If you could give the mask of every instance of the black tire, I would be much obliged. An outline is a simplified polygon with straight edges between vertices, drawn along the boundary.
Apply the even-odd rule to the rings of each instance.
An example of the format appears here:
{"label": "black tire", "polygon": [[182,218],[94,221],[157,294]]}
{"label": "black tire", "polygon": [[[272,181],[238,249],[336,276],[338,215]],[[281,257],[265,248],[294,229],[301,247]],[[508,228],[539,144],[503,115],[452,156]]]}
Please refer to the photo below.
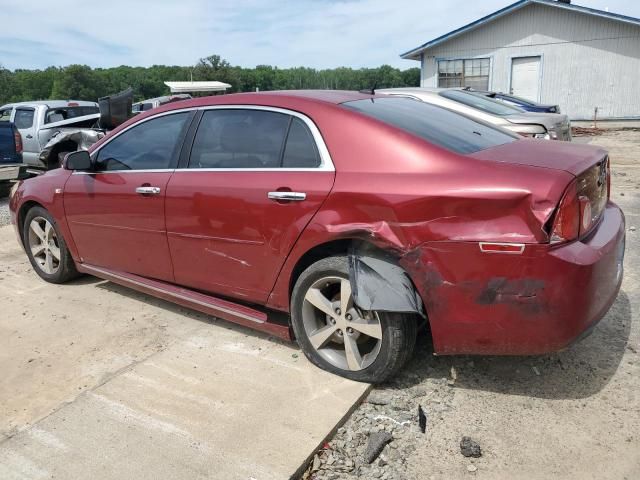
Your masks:
{"label": "black tire", "polygon": [[[67,282],[81,275],[77,270],[73,259],[65,241],[62,236],[55,220],[46,209],[38,206],[30,209],[25,216],[23,227],[23,241],[30,263],[38,275],[44,280],[48,282],[58,284]],[[48,221],[51,225],[55,233],[55,242],[59,250],[59,259],[56,270],[52,273],[47,273],[34,257],[29,243],[30,227],[32,221],[37,218],[42,218]]]}
{"label": "black tire", "polygon": [[309,339],[303,318],[303,304],[308,290],[319,281],[329,277],[338,277],[342,279],[349,279],[348,260],[346,256],[335,256],[323,259],[313,264],[302,273],[297,280],[292,293],[291,304],[291,314],[293,330],[298,343],[307,358],[318,367],[338,375],[357,381],[373,383],[382,383],[397,373],[411,357],[416,341],[417,323],[415,315],[403,313],[375,312],[382,329],[382,337],[379,342],[379,350],[375,359],[371,364],[359,370],[351,370],[347,368],[340,368],[328,361],[314,347]]}
{"label": "black tire", "polygon": [[0,183],[0,198],[4,198],[9,196],[11,188],[12,188],[12,184],[7,182],[2,182],[4,183]]}

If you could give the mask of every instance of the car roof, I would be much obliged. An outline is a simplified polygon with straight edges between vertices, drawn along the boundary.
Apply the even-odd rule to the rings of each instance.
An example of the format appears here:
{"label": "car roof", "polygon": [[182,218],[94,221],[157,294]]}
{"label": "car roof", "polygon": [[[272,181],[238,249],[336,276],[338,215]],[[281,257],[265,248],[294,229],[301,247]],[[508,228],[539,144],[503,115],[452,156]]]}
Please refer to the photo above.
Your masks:
{"label": "car roof", "polygon": [[398,88],[393,88],[377,89],[376,91],[379,93],[417,93],[431,93],[435,94],[443,91],[458,90],[465,91],[464,89],[459,87],[449,88],[423,87],[400,87]]}
{"label": "car roof", "polygon": [[73,106],[93,106],[98,107],[98,104],[96,102],[77,100],[40,100],[36,101],[29,101],[12,103],[3,105],[1,108],[7,107],[28,106],[38,106],[43,105],[47,106],[51,108],[55,108],[68,107],[70,103],[78,105],[70,105]]}
{"label": "car roof", "polygon": [[174,94],[151,98],[142,100],[138,102],[134,102],[134,105],[148,103],[152,103],[157,101],[161,102],[176,98],[187,100],[193,98],[189,94],[185,94],[179,93],[181,94]]}
{"label": "car roof", "polygon": [[200,107],[229,104],[264,105],[270,105],[277,106],[276,104],[282,103],[301,102],[307,104],[326,104],[338,105],[346,102],[373,98],[375,95],[353,91],[329,90],[283,90],[281,91],[275,91],[240,93],[199,97],[188,100],[175,102],[162,106],[163,111],[183,108]]}

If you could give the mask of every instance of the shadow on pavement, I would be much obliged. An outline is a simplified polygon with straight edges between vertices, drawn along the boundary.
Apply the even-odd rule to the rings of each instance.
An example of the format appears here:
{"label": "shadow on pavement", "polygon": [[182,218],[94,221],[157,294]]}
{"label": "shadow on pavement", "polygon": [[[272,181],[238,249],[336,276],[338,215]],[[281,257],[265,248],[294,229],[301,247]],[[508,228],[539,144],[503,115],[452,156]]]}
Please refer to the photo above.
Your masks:
{"label": "shadow on pavement", "polygon": [[298,352],[299,349],[296,343],[284,341],[276,337],[271,336],[265,333],[255,330],[202,313],[181,306],[168,301],[163,300],[108,281],[102,280],[95,277],[88,277],[102,283],[96,285],[97,288],[104,289],[114,293],[120,295],[169,311],[174,314],[193,320],[209,324],[214,328],[225,328],[243,334],[252,336],[258,338],[262,338],[289,348]]}

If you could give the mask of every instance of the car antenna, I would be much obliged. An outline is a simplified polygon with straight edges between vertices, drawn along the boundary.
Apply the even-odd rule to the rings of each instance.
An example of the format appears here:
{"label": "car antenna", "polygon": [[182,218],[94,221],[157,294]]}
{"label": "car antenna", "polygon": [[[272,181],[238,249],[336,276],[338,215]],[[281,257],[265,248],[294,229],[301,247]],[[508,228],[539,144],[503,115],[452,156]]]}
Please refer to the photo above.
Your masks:
{"label": "car antenna", "polygon": [[370,89],[363,89],[358,92],[368,94],[372,95],[375,95],[375,90],[377,87],[378,82],[376,81],[375,80],[373,87]]}

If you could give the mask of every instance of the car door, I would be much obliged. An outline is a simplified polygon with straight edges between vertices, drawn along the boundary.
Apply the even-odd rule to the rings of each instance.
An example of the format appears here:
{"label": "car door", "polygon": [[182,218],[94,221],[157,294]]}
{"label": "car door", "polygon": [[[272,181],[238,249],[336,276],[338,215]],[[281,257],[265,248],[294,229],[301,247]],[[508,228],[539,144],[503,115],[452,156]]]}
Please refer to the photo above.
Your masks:
{"label": "car door", "polygon": [[23,144],[23,162],[32,165],[41,165],[39,159],[40,147],[35,126],[35,109],[31,107],[16,107],[13,116],[13,121],[21,135]]}
{"label": "car door", "polygon": [[164,211],[165,207],[166,186],[177,163],[184,136],[194,113],[187,110],[175,113],[163,114],[145,119],[124,130],[93,153],[94,169],[88,172],[74,172],[66,183],[64,191],[64,203],[67,221],[82,262],[93,265],[167,281],[173,281],[173,272],[167,241]]}
{"label": "car door", "polygon": [[168,237],[176,282],[189,287],[259,303],[265,303],[281,267],[297,238],[316,212],[332,188],[335,172],[327,149],[317,128],[309,118],[298,113],[266,107],[222,107],[203,111],[192,144],[190,155],[172,177],[167,188],[166,212]]}

